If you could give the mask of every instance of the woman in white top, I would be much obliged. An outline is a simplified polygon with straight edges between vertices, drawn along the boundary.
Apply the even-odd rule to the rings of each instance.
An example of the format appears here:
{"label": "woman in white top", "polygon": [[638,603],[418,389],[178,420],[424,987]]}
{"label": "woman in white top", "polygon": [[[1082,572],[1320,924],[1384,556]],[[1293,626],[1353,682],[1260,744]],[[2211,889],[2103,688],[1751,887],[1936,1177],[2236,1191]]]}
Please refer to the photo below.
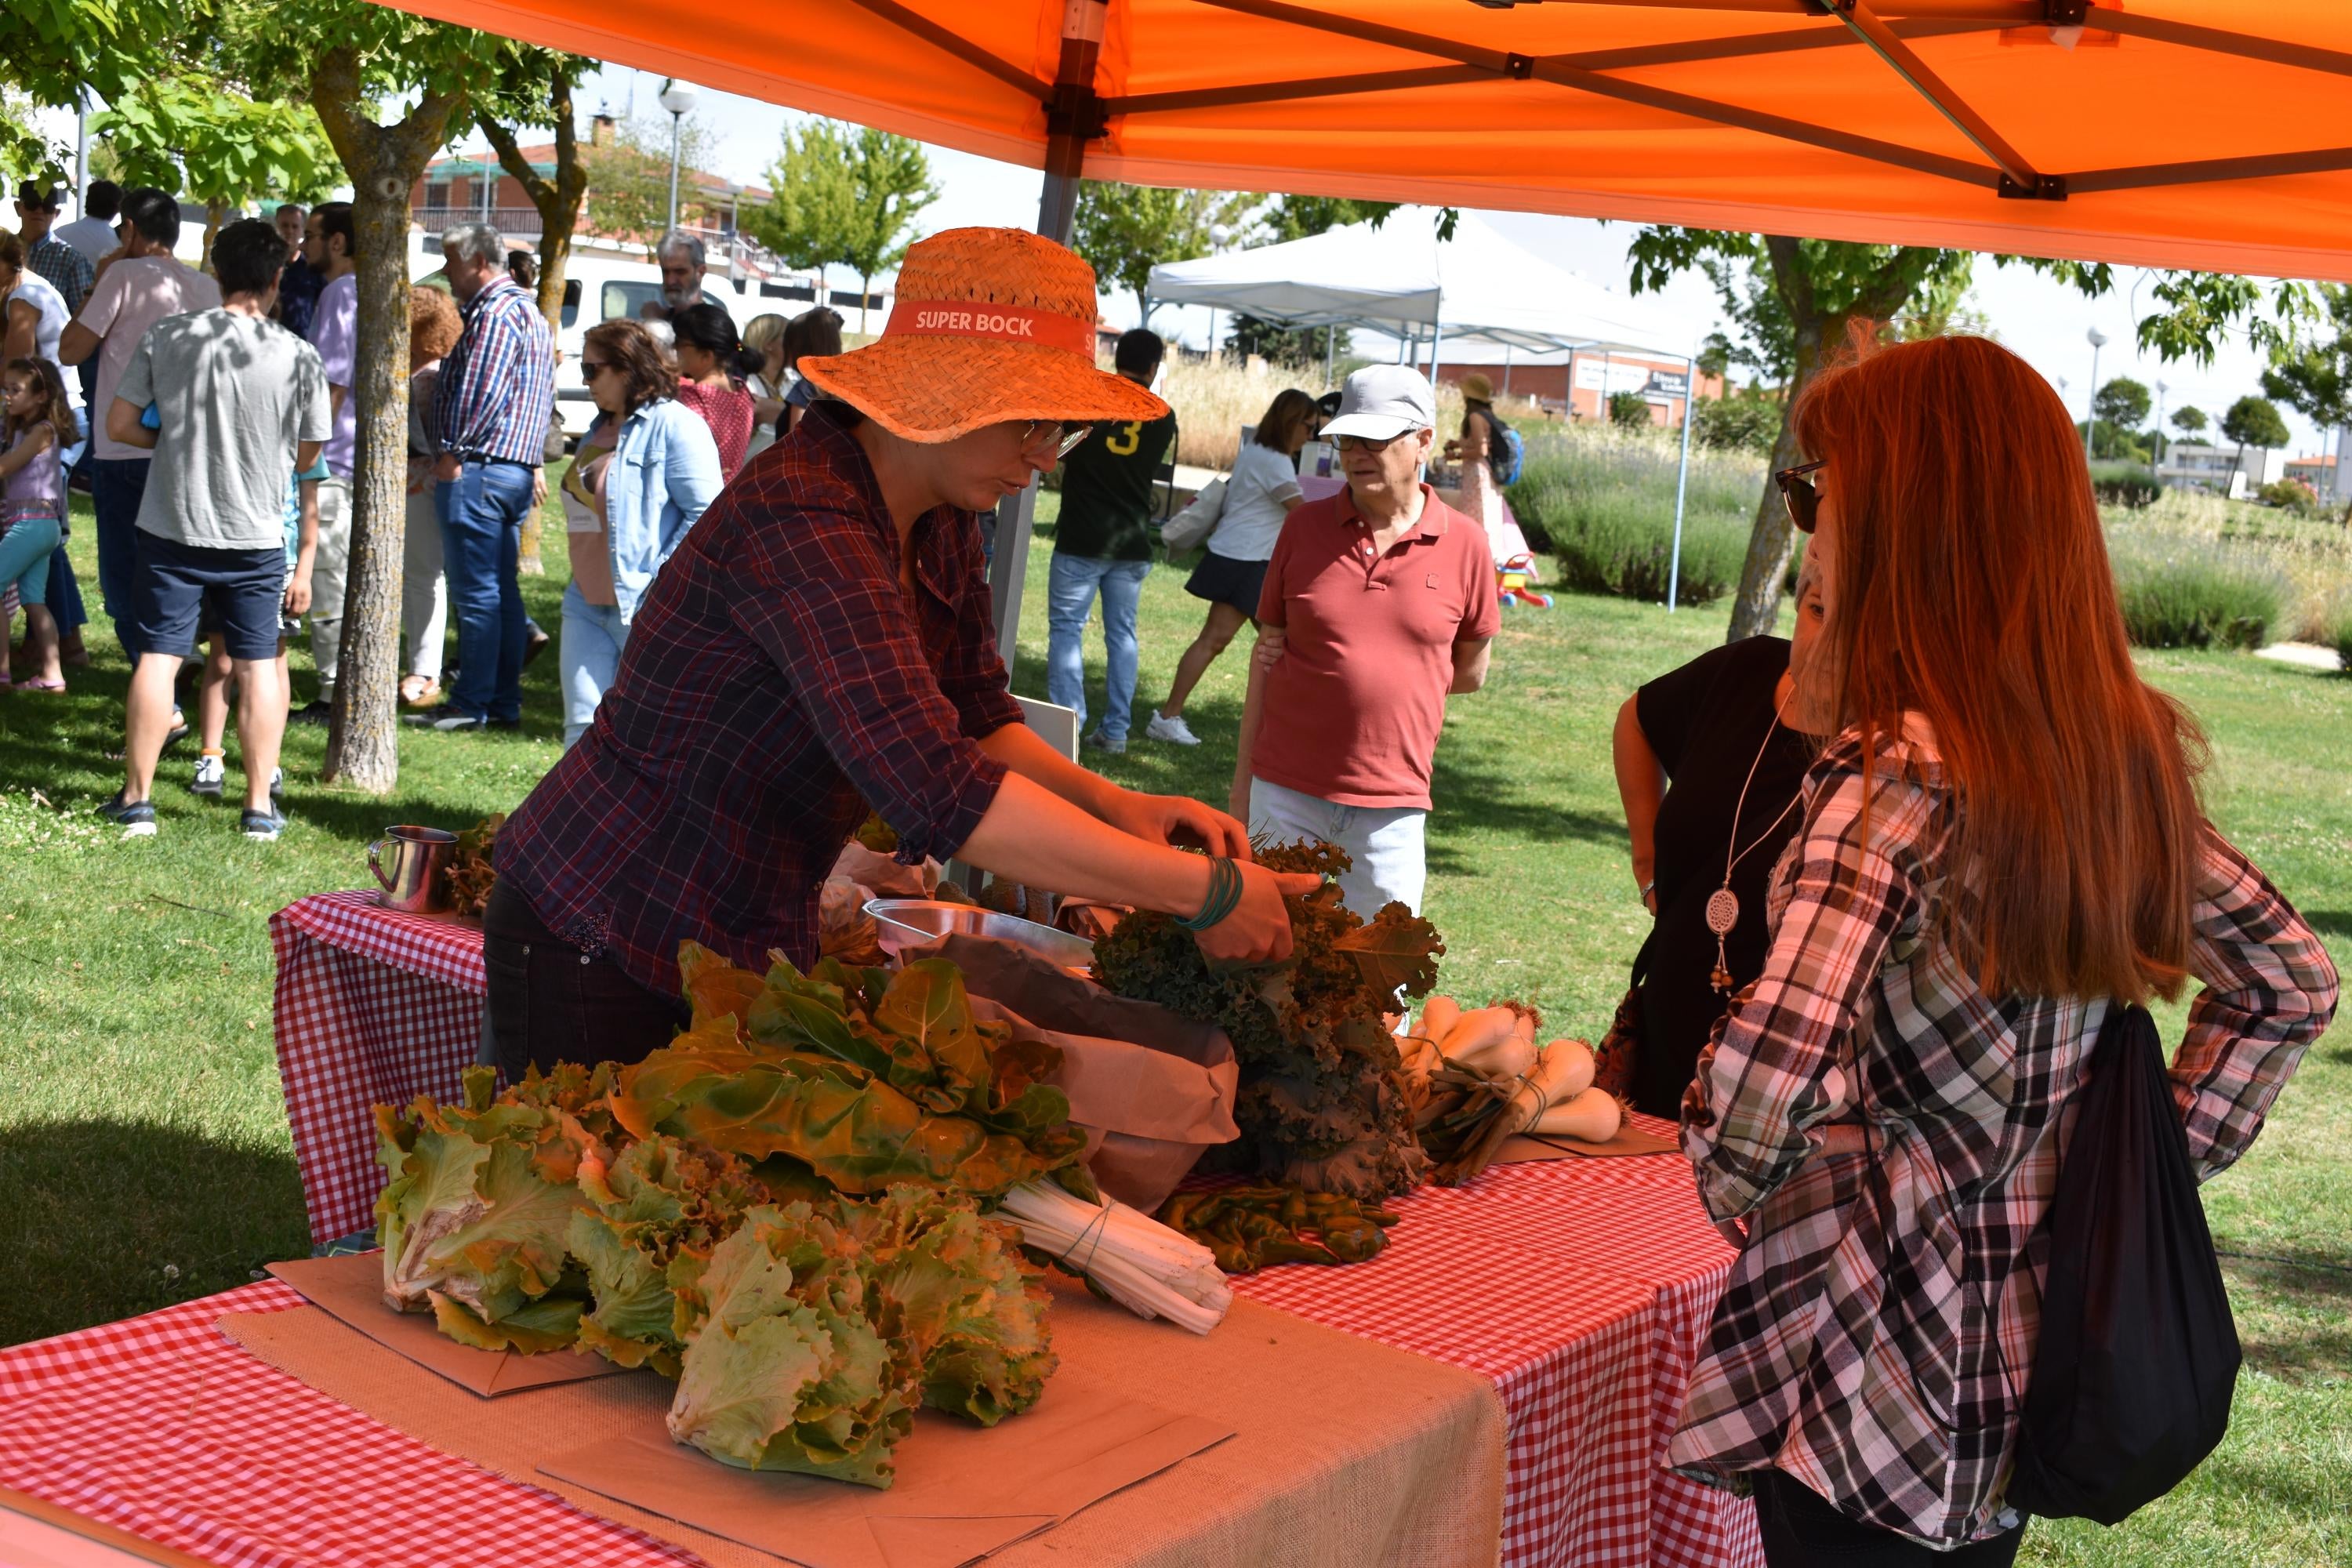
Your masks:
{"label": "woman in white top", "polygon": [[1208,540],[1206,553],[1186,584],[1187,592],[1210,602],[1204,627],[1181,657],[1168,697],[1146,726],[1148,738],[1184,745],[1200,743],[1182,718],[1185,702],[1199,680],[1246,622],[1255,624],[1261,588],[1283,522],[1303,499],[1297,473],[1297,455],[1318,422],[1317,400],[1301,390],[1286,389],[1276,397],[1258,424],[1253,442],[1242,447],[1227,482],[1218,521]]}

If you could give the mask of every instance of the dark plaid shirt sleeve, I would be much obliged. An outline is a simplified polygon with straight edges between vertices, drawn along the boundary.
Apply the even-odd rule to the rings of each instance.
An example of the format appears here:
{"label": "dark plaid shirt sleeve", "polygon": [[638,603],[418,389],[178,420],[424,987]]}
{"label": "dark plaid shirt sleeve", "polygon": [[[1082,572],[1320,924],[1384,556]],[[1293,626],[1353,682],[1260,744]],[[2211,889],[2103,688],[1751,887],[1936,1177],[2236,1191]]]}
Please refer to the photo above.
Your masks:
{"label": "dark plaid shirt sleeve", "polygon": [[[1920,841],[1934,827],[1935,796],[1889,764],[1866,769],[1852,746],[1823,759],[1804,829],[1790,851],[1798,858],[1793,885],[1759,976],[1728,1011],[1703,1074],[1707,1115],[1686,1119],[1681,1138],[1706,1207],[1719,1220],[1749,1214],[1821,1147],[1822,1122],[1852,1119],[1853,1087],[1839,1064],[1854,1060],[1853,1037],[1891,944],[1921,914]],[[1874,790],[1866,826],[1864,833],[1864,794]]]}
{"label": "dark plaid shirt sleeve", "polygon": [[[750,552],[724,582],[733,618],[791,680],[824,748],[866,801],[899,836],[901,859],[951,858],[992,803],[1006,770],[977,746],[976,738],[1021,716],[1003,689],[1004,671],[985,632],[985,611],[961,606],[958,641],[940,679],[934,678],[881,536],[861,526],[826,526],[809,519],[809,526],[767,533],[775,547]],[[949,688],[977,683],[992,670],[1008,716],[976,730],[971,721],[989,707],[976,689],[958,700]],[[977,612],[982,616],[982,647],[969,647],[961,623]]]}

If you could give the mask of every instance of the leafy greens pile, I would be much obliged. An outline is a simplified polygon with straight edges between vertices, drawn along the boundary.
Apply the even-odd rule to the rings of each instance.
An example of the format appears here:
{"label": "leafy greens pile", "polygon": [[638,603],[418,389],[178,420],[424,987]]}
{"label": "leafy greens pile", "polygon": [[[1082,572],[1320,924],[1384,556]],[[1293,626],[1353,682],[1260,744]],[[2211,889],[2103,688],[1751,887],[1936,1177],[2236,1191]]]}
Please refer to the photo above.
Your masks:
{"label": "leafy greens pile", "polygon": [[982,1215],[980,1204],[1039,1175],[1069,1172],[1086,1145],[1060,1091],[1041,1081],[1059,1062],[1054,1047],[974,1019],[957,969],[933,959],[892,974],[825,963],[805,976],[781,962],[762,979],[688,943],[680,958],[692,1028],[637,1066],[562,1067],[498,1093],[490,1068],[468,1069],[461,1104],[378,1108],[379,1157],[392,1177],[377,1205],[388,1304],[434,1314],[443,1331],[467,1344],[536,1352],[577,1344],[626,1367],[650,1366],[678,1383],[668,1422],[674,1436],[727,1462],[888,1486],[891,1449],[924,1405],[990,1425],[1034,1405],[1055,1363],[1044,1317],[1047,1300],[1013,1228]]}
{"label": "leafy greens pile", "polygon": [[[1427,1172],[1402,1088],[1401,1057],[1383,1016],[1400,994],[1418,997],[1433,988],[1444,945],[1432,924],[1392,902],[1367,922],[1343,906],[1337,884],[1328,880],[1316,891],[1286,900],[1294,936],[1293,954],[1278,965],[1212,966],[1192,937],[1164,914],[1132,913],[1095,944],[1095,976],[1118,994],[1159,1003],[1183,1016],[1217,1025],[1232,1037],[1242,1073],[1235,1115],[1243,1132],[1226,1165],[1305,1189],[1373,1202],[1411,1190]],[[1261,847],[1257,859],[1274,871],[1335,874],[1351,864],[1345,853],[1328,844]]]}

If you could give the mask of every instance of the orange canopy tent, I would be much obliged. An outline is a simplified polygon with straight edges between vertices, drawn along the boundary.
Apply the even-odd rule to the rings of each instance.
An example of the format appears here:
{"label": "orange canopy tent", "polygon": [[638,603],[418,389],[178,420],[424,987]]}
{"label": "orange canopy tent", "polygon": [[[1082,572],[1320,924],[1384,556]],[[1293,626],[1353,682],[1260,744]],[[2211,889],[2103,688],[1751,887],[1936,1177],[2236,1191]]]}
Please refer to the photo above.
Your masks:
{"label": "orange canopy tent", "polygon": [[693,10],[621,0],[400,0],[415,11],[1067,175],[1164,184],[1311,193],[2352,281],[2352,0],[780,0]]}
{"label": "orange canopy tent", "polygon": [[[697,12],[631,0],[396,0],[423,14],[1044,169],[1039,231],[1066,240],[1079,178],[1397,200],[2352,282],[2352,0],[775,0]],[[1026,499],[1000,521],[994,584],[1001,643],[1010,651],[1029,538]]]}

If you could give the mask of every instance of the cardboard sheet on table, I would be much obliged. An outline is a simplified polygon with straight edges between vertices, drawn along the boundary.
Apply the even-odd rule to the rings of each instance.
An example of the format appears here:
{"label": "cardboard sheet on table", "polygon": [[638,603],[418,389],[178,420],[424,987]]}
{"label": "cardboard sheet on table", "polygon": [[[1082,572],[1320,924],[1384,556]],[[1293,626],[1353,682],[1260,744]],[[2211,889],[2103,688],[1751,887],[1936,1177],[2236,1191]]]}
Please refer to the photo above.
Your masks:
{"label": "cardboard sheet on table", "polygon": [[896,1453],[897,1480],[887,1492],[796,1474],[736,1470],[671,1441],[656,1423],[620,1442],[593,1445],[541,1462],[540,1473],[812,1568],[952,1568],[982,1559],[1232,1436],[1234,1428],[1205,1418],[1161,1411],[1063,1371],[1036,1408],[987,1429],[925,1411]]}
{"label": "cardboard sheet on table", "polygon": [[1609,1141],[1596,1143],[1556,1135],[1518,1135],[1507,1139],[1495,1157],[1495,1163],[1526,1163],[1577,1158],[1621,1158],[1677,1152],[1678,1146],[1674,1140],[1638,1129],[1628,1122]]}
{"label": "cardboard sheet on table", "polygon": [[488,1351],[460,1344],[443,1335],[430,1314],[394,1312],[382,1299],[383,1255],[371,1253],[285,1261],[268,1265],[268,1272],[292,1287],[315,1306],[409,1360],[486,1399],[529,1389],[609,1375],[625,1370],[591,1352],[570,1351],[528,1355],[507,1351]]}

